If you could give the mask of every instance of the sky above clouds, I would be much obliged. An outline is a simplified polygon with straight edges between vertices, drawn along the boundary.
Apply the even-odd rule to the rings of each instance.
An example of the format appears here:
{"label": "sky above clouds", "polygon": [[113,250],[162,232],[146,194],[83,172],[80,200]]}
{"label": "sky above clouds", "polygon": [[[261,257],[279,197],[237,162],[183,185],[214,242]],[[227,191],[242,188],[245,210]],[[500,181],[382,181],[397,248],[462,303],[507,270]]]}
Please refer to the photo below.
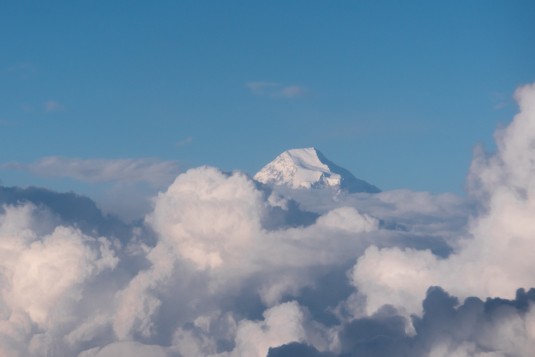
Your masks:
{"label": "sky above clouds", "polygon": [[[290,148],[315,146],[350,171],[384,189],[405,188],[436,192],[462,192],[473,146],[481,142],[492,148],[493,129],[507,122],[516,111],[512,95],[516,87],[534,80],[532,33],[535,7],[531,1],[472,1],[467,3],[371,1],[343,1],[334,5],[319,1],[278,1],[267,3],[232,2],[164,1],[154,4],[138,1],[93,2],[51,2],[27,1],[5,3],[0,14],[0,32],[2,47],[0,54],[0,139],[3,146],[0,162],[30,163],[52,156],[68,160],[151,159],[178,161],[183,169],[208,164],[227,170],[240,169],[252,175],[279,153]],[[2,169],[1,180],[6,184],[40,184],[39,178]],[[80,189],[73,182],[45,182],[59,189]]]}
{"label": "sky above clouds", "polygon": [[[227,2],[204,1],[24,2],[3,3],[0,13],[0,346],[0,355],[26,357],[49,356],[108,357],[114,356],[219,357],[451,357],[523,357],[535,354],[535,275],[533,271],[535,232],[535,88],[534,3],[530,1],[472,1],[468,3],[361,1],[329,3],[317,1]],[[252,175],[283,151],[298,147],[315,147],[357,177],[381,188],[381,192],[349,192],[330,187],[293,188],[255,181]]]}

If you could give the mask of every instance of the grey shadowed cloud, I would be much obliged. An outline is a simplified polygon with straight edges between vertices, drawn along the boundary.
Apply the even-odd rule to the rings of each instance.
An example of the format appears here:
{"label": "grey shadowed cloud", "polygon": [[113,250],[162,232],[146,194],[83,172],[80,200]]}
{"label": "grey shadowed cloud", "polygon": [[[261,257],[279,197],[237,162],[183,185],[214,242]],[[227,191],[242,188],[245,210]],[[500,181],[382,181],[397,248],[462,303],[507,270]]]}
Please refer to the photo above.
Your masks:
{"label": "grey shadowed cloud", "polygon": [[322,352],[307,344],[295,342],[270,349],[267,357],[333,357],[368,356],[372,357],[397,356],[426,357],[431,356],[490,356],[527,356],[534,352],[535,344],[532,337],[525,336],[526,331],[521,326],[532,321],[533,317],[531,307],[535,302],[535,289],[525,290],[519,289],[514,299],[489,298],[484,301],[476,297],[469,297],[462,303],[455,297],[451,296],[440,287],[430,287],[427,292],[423,305],[423,317],[412,316],[412,323],[415,329],[410,334],[405,330],[406,320],[391,307],[386,306],[372,316],[358,318],[343,325],[337,332],[340,344],[338,353]]}
{"label": "grey shadowed cloud", "polygon": [[33,205],[38,209],[44,209],[53,215],[48,217],[49,221],[55,224],[60,224],[77,227],[86,234],[95,233],[99,235],[116,238],[126,242],[131,236],[130,227],[115,216],[103,214],[91,199],[71,192],[67,193],[60,193],[42,188],[34,187],[23,188],[15,187],[6,187],[0,186],[0,205],[4,206],[11,205],[21,205],[29,203]]}

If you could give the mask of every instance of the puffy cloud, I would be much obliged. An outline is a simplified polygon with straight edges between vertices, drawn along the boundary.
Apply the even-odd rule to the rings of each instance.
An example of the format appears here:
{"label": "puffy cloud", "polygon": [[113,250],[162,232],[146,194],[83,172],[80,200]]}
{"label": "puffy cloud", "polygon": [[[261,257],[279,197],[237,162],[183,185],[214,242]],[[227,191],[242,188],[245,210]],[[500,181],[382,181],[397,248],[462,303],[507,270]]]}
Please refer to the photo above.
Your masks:
{"label": "puffy cloud", "polygon": [[289,302],[271,308],[264,313],[264,320],[258,322],[245,320],[239,323],[236,335],[236,347],[229,356],[234,357],[265,357],[270,347],[283,345],[289,342],[303,342],[306,338],[306,334],[304,326],[304,314],[295,302]]}
{"label": "puffy cloud", "polygon": [[[89,226],[102,224],[101,220],[93,221],[84,232],[62,225],[67,222],[77,225],[76,212],[70,221],[61,212],[61,203],[75,202],[57,194],[27,191],[6,191],[5,202],[33,201],[41,205],[41,210],[28,205],[5,207],[1,228],[5,270],[2,300],[1,346],[8,354],[39,355],[41,351],[61,351],[72,355],[97,356],[135,351],[141,355],[154,354],[186,356],[264,355],[282,345],[296,341],[306,343],[312,349],[327,353],[335,338],[331,329],[314,320],[316,318],[337,325],[335,306],[348,296],[349,286],[344,273],[348,262],[354,260],[383,230],[378,219],[344,203],[318,214],[303,211],[296,202],[263,190],[247,176],[238,172],[227,174],[213,168],[204,167],[190,170],[179,176],[169,188],[155,197],[153,212],[146,217],[146,227],[133,228],[131,239],[121,246],[97,235]],[[303,304],[283,302],[292,297]]]}
{"label": "puffy cloud", "polygon": [[391,307],[385,306],[373,315],[355,319],[342,326],[339,332],[339,350],[343,356],[385,356],[396,355],[420,357],[429,356],[518,356],[530,355],[535,347],[535,336],[533,332],[533,305],[535,297],[535,290],[525,291],[519,290],[514,300],[498,299],[489,299],[483,301],[475,297],[470,297],[460,304],[458,299],[451,296],[437,286],[429,289],[423,302],[422,317],[412,316],[413,331],[407,331],[404,317]]}
{"label": "puffy cloud", "polygon": [[[40,351],[62,351],[74,355],[79,352],[86,356],[113,354],[134,349],[140,353],[186,356],[265,355],[271,349],[297,340],[325,353],[335,343],[332,330],[314,319],[337,325],[336,308],[349,294],[349,285],[345,275],[348,262],[352,261],[379,237],[390,232],[395,236],[397,231],[384,230],[379,219],[352,206],[350,198],[318,213],[304,212],[299,203],[265,190],[241,172],[226,174],[214,168],[200,167],[179,175],[166,191],[154,198],[152,211],[146,218],[145,225],[131,230],[131,238],[122,245],[94,235],[97,230],[89,227],[102,224],[102,220],[90,221],[85,233],[61,224],[79,225],[75,212],[71,220],[66,219],[60,208],[62,202],[78,202],[79,197],[70,201],[60,195],[37,195],[24,189],[5,201],[16,204],[21,199],[38,203],[56,214],[25,206],[6,207],[2,226],[19,246],[17,255],[10,251],[4,254],[16,260],[5,260],[16,278],[5,292],[2,302],[5,319],[1,346],[11,354],[38,355]],[[49,285],[53,285],[48,294],[38,294]],[[387,246],[393,241],[390,236],[381,243]],[[311,308],[310,315],[302,305]],[[296,302],[284,303],[292,297]],[[64,269],[68,269],[68,274],[60,274]]]}
{"label": "puffy cloud", "polygon": [[[0,298],[0,344],[4,350],[8,346],[12,346],[13,352],[18,351],[24,355],[42,354],[47,355],[58,349],[69,350],[69,346],[61,342],[61,337],[79,322],[92,318],[78,306],[87,296],[96,293],[85,291],[98,276],[115,268],[119,261],[109,240],[102,238],[88,237],[76,229],[62,226],[57,226],[51,230],[34,221],[45,216],[39,216],[31,204],[17,207],[9,206],[4,208],[4,212],[0,219],[0,280],[2,287]],[[96,329],[85,332],[91,334],[96,333]],[[92,287],[98,289],[98,284]]]}
{"label": "puffy cloud", "polygon": [[[27,313],[34,323],[41,327],[69,319],[67,306],[81,299],[80,287],[85,280],[107,268],[112,268],[116,265],[117,259],[111,250],[109,241],[102,239],[96,242],[92,239],[84,243],[85,238],[78,231],[64,227],[59,227],[41,241],[32,242],[28,247],[15,256],[16,262],[11,261],[14,257],[8,260],[6,266],[12,269],[8,277],[10,288],[4,291],[4,297],[7,303],[14,309],[19,309]],[[55,307],[61,305],[61,310],[56,312]],[[91,250],[90,243],[97,246]]]}
{"label": "puffy cloud", "polygon": [[[228,299],[236,299],[234,289],[238,289],[250,299],[257,299],[259,304],[275,307],[286,295],[297,295],[302,287],[312,284],[314,280],[314,267],[337,266],[353,257],[356,251],[362,251],[366,245],[365,235],[377,229],[379,221],[352,208],[335,209],[306,227],[265,228],[265,223],[280,207],[271,205],[268,193],[258,190],[255,183],[242,173],[225,174],[214,168],[204,167],[190,170],[179,176],[166,192],[161,193],[154,199],[154,211],[145,219],[156,233],[158,242],[146,255],[151,267],[139,272],[119,294],[119,308],[114,319],[114,330],[121,339],[131,338],[137,334],[148,337],[157,335],[161,311],[169,308],[171,303],[166,295],[175,290],[174,298],[181,299],[183,306],[189,306],[189,312],[179,312],[180,308],[171,309],[167,314],[175,314],[186,321],[198,314],[209,313],[207,307],[217,305]],[[193,283],[191,279],[199,279],[200,284]],[[308,219],[308,212],[300,212]],[[192,340],[184,333],[183,339]]]}
{"label": "puffy cloud", "polygon": [[535,259],[535,252],[532,248],[535,230],[530,218],[535,215],[535,150],[533,144],[535,140],[535,84],[520,88],[515,94],[520,107],[520,111],[509,126],[497,134],[497,154],[483,157],[479,152],[472,165],[470,176],[472,191],[481,201],[484,210],[470,221],[469,232],[459,244],[457,251],[446,259],[441,259],[425,251],[369,248],[354,268],[352,275],[355,285],[368,299],[367,312],[371,313],[384,303],[392,303],[412,313],[420,312],[415,301],[422,301],[427,286],[440,285],[458,297],[477,296],[483,298],[488,296],[513,297],[517,288],[531,288],[535,282],[535,273],[529,264]]}
{"label": "puffy cloud", "polygon": [[378,229],[378,220],[366,214],[361,214],[355,209],[351,207],[340,207],[342,208],[335,209],[322,216],[317,220],[317,224],[324,227],[328,227],[334,229],[338,229],[356,233],[373,231]]}
{"label": "puffy cloud", "polygon": [[216,268],[223,264],[230,264],[244,254],[246,249],[252,245],[260,232],[260,217],[262,213],[263,203],[261,199],[261,193],[254,188],[254,183],[238,172],[228,177],[212,167],[198,170],[191,170],[187,173],[178,177],[165,194],[160,194],[155,200],[155,208],[153,213],[148,217],[148,221],[160,236],[163,242],[174,248],[178,254],[194,263],[199,268]]}
{"label": "puffy cloud", "polygon": [[380,250],[373,246],[366,250],[365,254],[359,258],[358,263],[352,271],[352,281],[361,293],[365,293],[367,298],[367,313],[371,314],[384,305],[392,304],[401,309],[406,309],[408,313],[416,313],[421,311],[421,298],[432,284],[434,276],[432,272],[437,270],[438,258],[428,250],[420,251],[411,249],[403,250],[392,248]]}
{"label": "puffy cloud", "polygon": [[[264,270],[274,266],[306,266],[314,264],[329,264],[348,254],[343,245],[358,245],[362,240],[361,235],[378,229],[378,220],[351,207],[343,207],[335,209],[318,218],[315,223],[305,227],[265,229],[265,221],[271,219],[272,209],[280,209],[271,205],[265,193],[257,189],[255,183],[239,172],[227,175],[213,168],[206,167],[190,170],[177,178],[167,191],[156,198],[154,212],[147,217],[147,221],[160,237],[160,243],[169,246],[181,257],[191,262],[196,268],[216,274],[222,270],[247,267],[247,274],[251,274],[260,268]],[[321,244],[325,250],[320,258],[316,255],[316,251]],[[308,220],[308,212],[296,212],[292,214],[301,214]],[[285,259],[292,255],[293,259]]]}

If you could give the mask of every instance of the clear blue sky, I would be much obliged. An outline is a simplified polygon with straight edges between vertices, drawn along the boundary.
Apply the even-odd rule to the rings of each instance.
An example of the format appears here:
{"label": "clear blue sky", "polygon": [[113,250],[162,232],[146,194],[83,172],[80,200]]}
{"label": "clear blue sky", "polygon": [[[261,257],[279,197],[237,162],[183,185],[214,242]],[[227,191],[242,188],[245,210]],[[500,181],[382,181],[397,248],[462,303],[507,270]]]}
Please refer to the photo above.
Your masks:
{"label": "clear blue sky", "polygon": [[[406,188],[436,192],[461,192],[474,144],[483,143],[491,149],[494,128],[509,121],[516,110],[512,95],[517,86],[535,81],[535,1],[294,1],[4,1],[0,6],[0,163],[30,163],[46,156],[89,159],[152,158],[178,161],[185,167],[209,164],[225,170],[240,169],[252,174],[281,152],[289,148],[316,146],[330,159],[383,189]],[[12,170],[0,170],[0,179],[4,184],[17,185],[18,175]],[[23,182],[39,184],[38,177]]]}

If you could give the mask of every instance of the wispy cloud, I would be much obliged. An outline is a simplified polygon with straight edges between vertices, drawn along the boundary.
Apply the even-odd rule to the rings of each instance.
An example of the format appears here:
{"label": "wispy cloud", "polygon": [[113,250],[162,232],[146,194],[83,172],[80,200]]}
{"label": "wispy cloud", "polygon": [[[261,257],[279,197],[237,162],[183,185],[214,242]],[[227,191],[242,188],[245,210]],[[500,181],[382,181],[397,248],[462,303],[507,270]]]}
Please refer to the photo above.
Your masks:
{"label": "wispy cloud", "polygon": [[492,99],[494,103],[493,108],[495,110],[499,110],[505,108],[509,105],[511,100],[510,100],[509,96],[508,96],[503,93],[493,93]]}
{"label": "wispy cloud", "polygon": [[53,112],[62,111],[65,109],[63,105],[58,102],[54,100],[49,100],[43,103],[43,107],[44,111],[49,112]]}
{"label": "wispy cloud", "polygon": [[32,63],[28,62],[21,62],[23,63],[18,63],[11,66],[6,69],[6,72],[16,76],[20,79],[26,80],[32,77],[37,73],[37,69],[36,68]]}
{"label": "wispy cloud", "polygon": [[40,103],[24,103],[20,105],[20,110],[25,113],[32,113],[40,111],[48,113],[56,112],[60,112],[65,110],[65,106],[61,103],[56,100],[47,100]]}
{"label": "wispy cloud", "polygon": [[252,93],[259,96],[279,97],[288,98],[292,98],[302,96],[307,92],[306,88],[302,86],[298,85],[288,85],[276,82],[260,81],[255,81],[244,84],[250,91]]}
{"label": "wispy cloud", "polygon": [[13,123],[11,121],[6,119],[0,118],[0,126],[9,126]]}
{"label": "wispy cloud", "polygon": [[140,159],[92,159],[66,158],[55,156],[43,158],[35,162],[27,164],[23,163],[8,163],[0,166],[5,169],[10,169],[26,171],[37,175],[49,177],[69,177],[84,182],[92,183],[115,182],[124,182],[137,183],[142,182],[157,186],[166,185],[170,183],[179,172],[179,166],[177,162],[173,161],[164,161],[153,159],[144,158]]}
{"label": "wispy cloud", "polygon": [[175,143],[175,146],[178,147],[182,147],[188,145],[193,142],[193,138],[191,137],[187,137]]}
{"label": "wispy cloud", "polygon": [[306,91],[307,90],[303,87],[295,85],[290,85],[292,86],[288,86],[281,88],[280,93],[283,97],[290,98],[304,95]]}
{"label": "wispy cloud", "polygon": [[275,82],[256,81],[254,82],[250,82],[246,83],[246,87],[250,89],[254,94],[263,94],[267,91],[276,87],[280,86],[280,84]]}

